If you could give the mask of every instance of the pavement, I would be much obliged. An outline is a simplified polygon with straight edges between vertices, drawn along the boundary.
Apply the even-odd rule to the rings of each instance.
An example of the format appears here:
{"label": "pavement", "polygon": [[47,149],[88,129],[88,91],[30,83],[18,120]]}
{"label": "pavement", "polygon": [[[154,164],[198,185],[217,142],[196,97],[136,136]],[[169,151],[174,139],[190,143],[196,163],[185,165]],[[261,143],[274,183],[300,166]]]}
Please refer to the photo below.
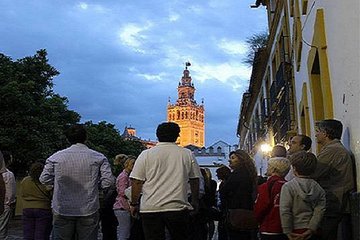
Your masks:
{"label": "pavement", "polygon": [[[8,234],[8,240],[22,240],[23,238],[22,229],[22,225],[21,216],[16,216],[10,220]],[[217,222],[215,222],[215,233],[213,239],[213,240],[217,240]],[[98,239],[101,240],[102,238],[100,231]]]}

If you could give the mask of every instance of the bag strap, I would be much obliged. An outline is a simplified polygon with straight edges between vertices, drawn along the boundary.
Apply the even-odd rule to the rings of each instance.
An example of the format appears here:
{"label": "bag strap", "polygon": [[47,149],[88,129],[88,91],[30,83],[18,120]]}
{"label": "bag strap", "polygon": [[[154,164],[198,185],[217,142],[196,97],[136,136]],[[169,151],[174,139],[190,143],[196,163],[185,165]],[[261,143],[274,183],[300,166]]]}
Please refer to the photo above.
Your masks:
{"label": "bag strap", "polygon": [[274,185],[276,182],[276,180],[271,182],[267,185],[268,187],[268,194],[270,201],[271,199],[271,195],[272,189]]}

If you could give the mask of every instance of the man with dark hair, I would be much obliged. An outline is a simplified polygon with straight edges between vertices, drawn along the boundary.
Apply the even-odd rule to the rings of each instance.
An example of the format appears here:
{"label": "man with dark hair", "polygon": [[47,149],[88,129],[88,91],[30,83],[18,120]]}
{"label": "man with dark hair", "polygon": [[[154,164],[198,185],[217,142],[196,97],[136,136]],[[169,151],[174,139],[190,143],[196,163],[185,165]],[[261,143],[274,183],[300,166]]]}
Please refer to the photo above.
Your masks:
{"label": "man with dark hair", "polygon": [[291,138],[289,144],[288,154],[291,155],[297,152],[302,151],[309,151],[311,147],[312,143],[312,142],[311,138],[305,135],[300,134]]}
{"label": "man with dark hair", "polygon": [[354,183],[352,159],[350,154],[342,144],[340,141],[343,127],[340,121],[332,119],[328,119],[316,123],[316,132],[315,136],[318,142],[322,147],[318,155],[318,164],[316,170],[312,176],[322,187],[326,193],[326,211],[321,225],[322,231],[322,239],[337,239],[337,234],[338,226],[344,216],[349,212],[348,201],[349,192],[354,190]]}
{"label": "man with dark hair", "polygon": [[[185,240],[189,239],[189,210],[198,208],[200,169],[191,151],[176,145],[175,141],[179,137],[180,129],[176,123],[170,122],[166,122],[159,125],[156,132],[159,142],[155,147],[143,151],[136,160],[133,170],[130,175],[132,182],[132,190],[130,208],[132,216],[135,216],[140,209],[144,232],[146,239],[165,239],[165,227],[167,228],[173,240]],[[189,182],[192,196],[190,205],[188,201],[188,188]],[[141,202],[140,201],[140,193],[142,193]]]}
{"label": "man with dark hair", "polygon": [[54,192],[52,201],[53,219],[53,230],[54,240],[62,239],[83,239],[96,240],[98,234],[99,212],[99,185],[103,188],[107,188],[114,184],[115,180],[112,174],[109,162],[105,156],[100,153],[88,148],[85,143],[87,137],[86,130],[83,125],[78,124],[72,126],[67,130],[66,135],[68,141],[72,144],[70,147],[55,153],[47,159],[44,169],[39,179],[41,183],[54,186]]}
{"label": "man with dark hair", "polygon": [[[312,143],[312,142],[311,138],[305,135],[298,134],[300,135],[296,135],[290,139],[289,143],[288,156],[289,157],[294,154],[303,151],[309,151],[311,147]],[[289,181],[294,178],[294,175],[292,167],[289,172],[285,178],[288,182]]]}

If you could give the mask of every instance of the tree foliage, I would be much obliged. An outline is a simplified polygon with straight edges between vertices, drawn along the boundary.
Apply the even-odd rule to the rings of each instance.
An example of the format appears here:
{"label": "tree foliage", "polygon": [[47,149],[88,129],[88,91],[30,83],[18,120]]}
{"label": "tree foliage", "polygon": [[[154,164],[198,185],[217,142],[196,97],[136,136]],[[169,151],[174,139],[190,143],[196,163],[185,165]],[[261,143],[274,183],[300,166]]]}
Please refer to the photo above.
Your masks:
{"label": "tree foliage", "polygon": [[116,155],[120,154],[132,155],[136,157],[146,148],[143,143],[137,140],[124,140],[119,132],[113,124],[108,123],[104,121],[95,124],[89,121],[85,123],[88,134],[87,146],[102,153],[108,158],[110,162],[113,166],[113,173],[117,176],[121,170],[120,166],[114,166],[113,161]]}
{"label": "tree foliage", "polygon": [[255,55],[256,52],[261,49],[266,48],[268,39],[268,33],[266,32],[260,32],[262,33],[257,33],[246,39],[246,42],[248,47],[248,51],[246,56],[242,62],[248,65],[252,67],[254,59]]}
{"label": "tree foliage", "polygon": [[110,160],[114,159],[116,155],[120,154],[133,155],[137,157],[146,147],[139,141],[135,140],[124,140],[119,132],[113,124],[102,121],[97,124],[92,123],[92,121],[87,121],[85,125],[88,132],[88,136],[87,145],[91,148],[100,152],[107,156]]}
{"label": "tree foliage", "polygon": [[[13,156],[13,162],[10,168],[16,174],[20,176],[24,174],[32,163],[39,160],[44,160],[53,153],[59,150],[69,146],[64,133],[68,126],[80,122],[80,115],[74,111],[68,110],[68,99],[53,92],[53,79],[60,73],[48,63],[47,54],[46,50],[40,50],[33,56],[27,57],[14,61],[11,58],[0,53],[0,150],[6,150],[12,152]],[[89,147],[101,152],[111,160],[119,153],[136,156],[146,147],[139,141],[127,141],[123,139],[118,131],[113,124],[102,122],[95,124],[90,121],[85,123],[87,128],[89,137],[88,142]]]}
{"label": "tree foliage", "polygon": [[25,172],[31,162],[44,159],[56,149],[59,149],[67,144],[63,135],[66,125],[76,123],[80,120],[80,115],[73,111],[67,109],[68,101],[66,97],[62,97],[57,94],[53,93],[53,78],[60,73],[48,63],[46,50],[39,50],[35,55],[14,61],[10,58],[0,53],[0,148],[5,149],[12,152],[15,160],[11,168],[16,172]]}

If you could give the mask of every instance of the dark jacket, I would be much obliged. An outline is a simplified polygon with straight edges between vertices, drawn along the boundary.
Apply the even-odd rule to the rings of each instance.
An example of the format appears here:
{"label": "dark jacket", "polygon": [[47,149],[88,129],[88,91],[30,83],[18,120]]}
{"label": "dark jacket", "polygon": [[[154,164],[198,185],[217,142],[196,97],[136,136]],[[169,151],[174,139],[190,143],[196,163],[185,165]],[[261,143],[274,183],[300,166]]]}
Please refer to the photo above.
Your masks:
{"label": "dark jacket", "polygon": [[240,209],[238,208],[247,209],[253,209],[254,197],[254,184],[252,179],[250,175],[246,169],[239,169],[233,171],[229,176],[220,190],[220,194],[223,201],[226,209]]}

